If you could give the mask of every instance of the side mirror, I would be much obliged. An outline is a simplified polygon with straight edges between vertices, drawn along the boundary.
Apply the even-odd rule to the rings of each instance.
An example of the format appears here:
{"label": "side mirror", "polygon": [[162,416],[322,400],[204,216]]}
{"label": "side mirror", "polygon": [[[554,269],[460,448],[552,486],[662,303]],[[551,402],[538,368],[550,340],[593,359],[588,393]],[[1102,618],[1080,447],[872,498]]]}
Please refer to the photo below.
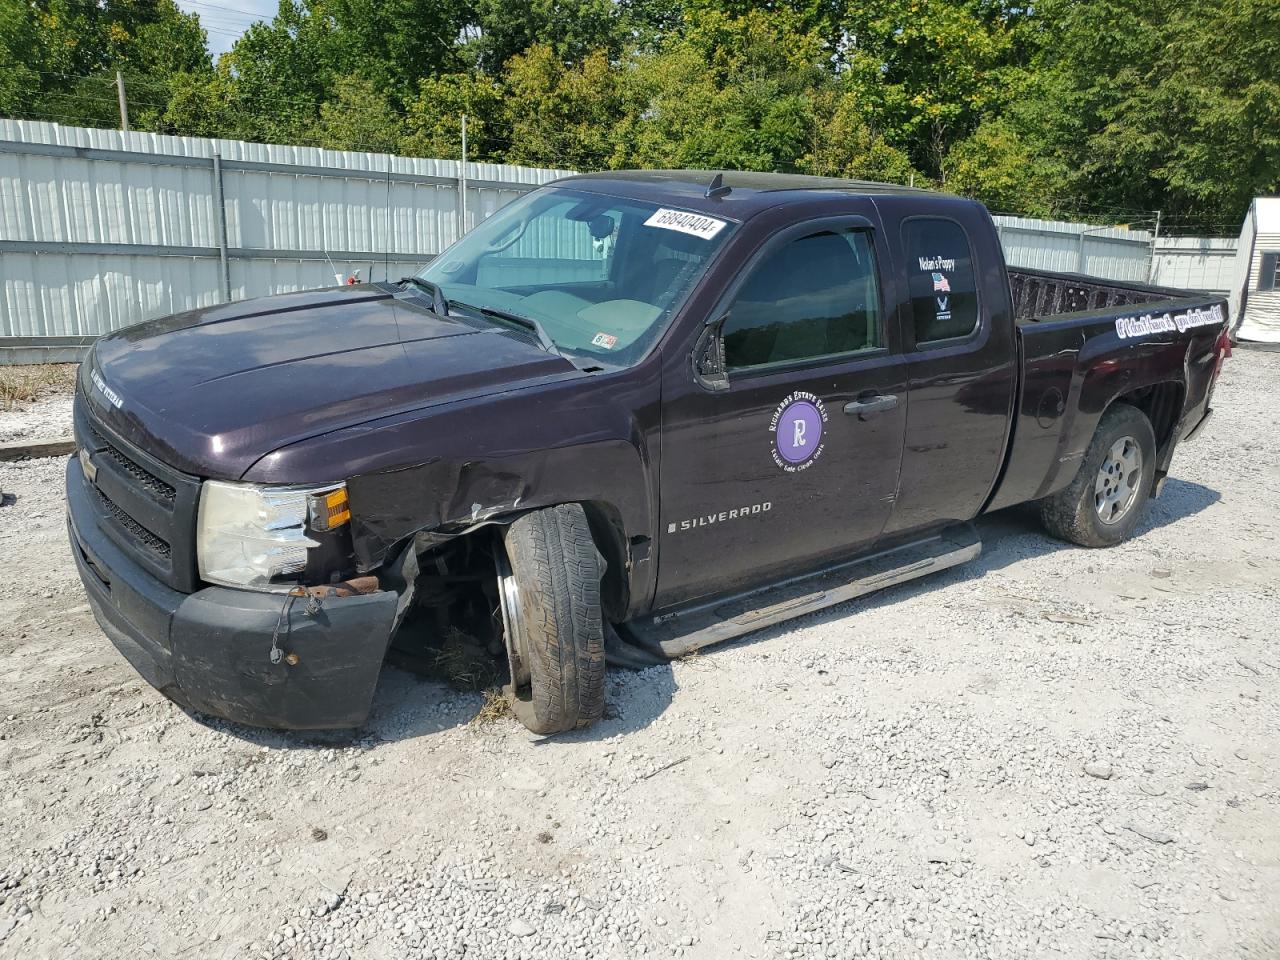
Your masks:
{"label": "side mirror", "polygon": [[696,342],[692,357],[694,378],[703,388],[716,392],[726,391],[729,386],[725,361],[724,342],[722,333],[727,314],[705,325]]}

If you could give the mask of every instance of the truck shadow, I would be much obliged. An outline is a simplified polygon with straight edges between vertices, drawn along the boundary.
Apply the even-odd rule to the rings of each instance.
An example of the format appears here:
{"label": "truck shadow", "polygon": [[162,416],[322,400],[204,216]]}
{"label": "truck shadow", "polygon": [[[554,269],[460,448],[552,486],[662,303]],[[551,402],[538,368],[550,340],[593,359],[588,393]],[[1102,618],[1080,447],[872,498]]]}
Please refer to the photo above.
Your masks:
{"label": "truck shadow", "polygon": [[[1042,530],[1036,508],[1022,505],[981,517],[977,523],[983,542],[983,555],[976,561],[933,576],[928,576],[789,621],[705,650],[707,658],[713,658],[718,651],[768,642],[798,628],[841,620],[864,610],[886,607],[949,583],[969,583],[980,588],[983,577],[1025,559],[1081,548],[1052,538]],[[665,710],[678,687],[671,663],[638,672],[611,670],[610,706],[618,715],[594,726],[545,743],[598,739],[643,729]],[[1149,502],[1144,518],[1133,537],[1139,539],[1150,532],[1192,516],[1221,501],[1221,494],[1201,484],[1170,478],[1160,498]]]}
{"label": "truck shadow", "polygon": [[671,664],[663,664],[640,671],[610,670],[608,674],[604,718],[587,728],[547,739],[526,733],[509,711],[489,716],[489,703],[483,693],[460,692],[443,683],[427,679],[388,663],[384,665],[375,694],[372,712],[359,735],[387,743],[436,734],[458,727],[472,727],[478,735],[525,736],[538,746],[600,740],[641,730],[663,713],[671,703],[677,686]]}
{"label": "truck shadow", "polygon": [[[777,638],[798,628],[835,622],[860,612],[889,606],[948,584],[967,583],[980,590],[983,577],[1025,559],[1053,554],[1061,551],[1086,549],[1050,537],[1042,530],[1036,508],[1024,505],[982,516],[976,523],[983,545],[982,555],[977,560],[930,576],[926,576],[778,624],[735,640],[705,649],[706,656],[714,656],[717,651],[748,646]],[[1218,492],[1200,484],[1170,478],[1160,499],[1149,502],[1145,516],[1133,536],[1138,539],[1153,531],[1196,514],[1221,500]],[[1107,552],[1098,551],[1100,563]]]}
{"label": "truck shadow", "polygon": [[486,692],[459,690],[451,684],[387,661],[380,672],[368,720],[359,728],[315,731],[292,731],[257,728],[200,714],[183,708],[190,717],[205,726],[254,745],[275,750],[320,750],[351,747],[366,748],[438,734],[469,726],[477,735],[526,736],[537,746],[599,740],[644,729],[667,709],[677,688],[671,663],[663,664],[639,671],[609,670],[604,718],[588,728],[547,739],[525,733],[511,713],[494,708]]}
{"label": "truck shadow", "polygon": [[[489,721],[478,720],[486,704],[483,694],[460,691],[387,662],[381,671],[369,721],[357,730],[306,732],[270,731],[191,714],[198,721],[243,740],[275,749],[326,749],[338,746],[373,747],[381,743],[409,740],[472,725],[480,736],[489,731],[502,736],[523,735],[517,721],[508,714]],[[862,611],[885,607],[949,583],[968,583],[980,588],[983,577],[1025,559],[1081,548],[1053,539],[1042,531],[1035,509],[1023,505],[984,516],[976,522],[983,541],[983,556],[971,563],[809,614],[707,649],[706,656],[714,657],[717,652],[772,641],[798,628],[835,622]],[[665,712],[679,688],[672,663],[637,671],[612,669],[609,673],[605,718],[590,727],[552,738],[528,737],[539,747],[595,741],[642,730]],[[1170,478],[1160,499],[1151,502],[1134,538],[1197,514],[1222,499],[1218,492],[1197,483]]]}
{"label": "truck shadow", "polygon": [[446,683],[429,679],[387,662],[380,673],[369,719],[360,728],[323,731],[291,731],[256,728],[185,710],[189,717],[205,726],[254,745],[277,750],[320,750],[351,747],[373,748],[380,744],[409,740],[471,726],[477,735],[526,736],[536,745],[564,744],[604,739],[641,730],[663,713],[670,704],[677,688],[671,663],[636,671],[610,670],[604,718],[588,728],[546,739],[525,733],[510,712],[487,718],[485,694],[458,691]]}

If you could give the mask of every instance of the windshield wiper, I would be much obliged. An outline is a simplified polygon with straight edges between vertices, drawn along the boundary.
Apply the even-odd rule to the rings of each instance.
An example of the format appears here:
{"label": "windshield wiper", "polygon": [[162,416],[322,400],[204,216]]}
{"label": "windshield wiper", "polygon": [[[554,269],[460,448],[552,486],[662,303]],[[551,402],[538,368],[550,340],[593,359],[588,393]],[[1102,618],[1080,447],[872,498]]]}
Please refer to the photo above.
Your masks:
{"label": "windshield wiper", "polygon": [[569,360],[549,336],[541,323],[534,318],[493,307],[478,306],[457,301],[453,301],[454,305],[460,308],[469,310],[483,317],[505,321],[516,325],[534,333],[545,352],[552,353]]}
{"label": "windshield wiper", "polygon": [[445,318],[449,315],[449,302],[444,296],[440,286],[417,276],[404,276],[396,283],[399,285],[411,285],[427,293],[432,299],[432,311]]}

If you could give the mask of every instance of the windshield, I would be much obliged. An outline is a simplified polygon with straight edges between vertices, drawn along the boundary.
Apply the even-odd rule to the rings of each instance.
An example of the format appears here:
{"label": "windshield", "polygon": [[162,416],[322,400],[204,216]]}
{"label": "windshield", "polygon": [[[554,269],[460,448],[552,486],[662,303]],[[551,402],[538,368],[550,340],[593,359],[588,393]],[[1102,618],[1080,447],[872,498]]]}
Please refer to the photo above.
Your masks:
{"label": "windshield", "polygon": [[732,229],[730,221],[652,204],[559,188],[538,190],[504,207],[430,263],[418,276],[439,286],[444,296],[461,310],[467,306],[535,320],[558,350],[614,365],[635,362],[656,339]]}

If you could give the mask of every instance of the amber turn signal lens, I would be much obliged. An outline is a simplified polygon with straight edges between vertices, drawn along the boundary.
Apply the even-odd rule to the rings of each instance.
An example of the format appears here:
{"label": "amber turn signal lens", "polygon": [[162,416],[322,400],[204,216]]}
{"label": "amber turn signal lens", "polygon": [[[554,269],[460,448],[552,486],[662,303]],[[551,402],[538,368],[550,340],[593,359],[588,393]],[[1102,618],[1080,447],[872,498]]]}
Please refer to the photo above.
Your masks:
{"label": "amber turn signal lens", "polygon": [[311,526],[313,530],[321,532],[330,531],[341,526],[351,520],[347,493],[345,487],[329,492],[311,495]]}

